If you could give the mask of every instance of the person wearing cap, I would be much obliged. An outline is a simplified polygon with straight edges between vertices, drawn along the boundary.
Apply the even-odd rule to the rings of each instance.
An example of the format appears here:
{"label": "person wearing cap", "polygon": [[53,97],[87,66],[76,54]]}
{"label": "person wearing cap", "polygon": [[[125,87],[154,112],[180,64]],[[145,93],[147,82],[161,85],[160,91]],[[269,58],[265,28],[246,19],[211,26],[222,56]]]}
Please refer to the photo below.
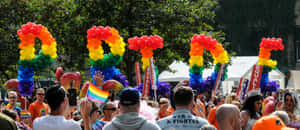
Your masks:
{"label": "person wearing cap", "polygon": [[169,100],[166,98],[160,98],[159,102],[159,106],[158,119],[162,119],[163,118],[171,115],[172,113],[172,111],[169,111],[170,107],[169,104]]}
{"label": "person wearing cap", "polygon": [[222,130],[239,130],[241,129],[240,124],[240,113],[238,107],[232,104],[223,104],[218,107],[216,111],[216,119],[218,123],[219,129]]}
{"label": "person wearing cap", "polygon": [[286,126],[280,118],[274,115],[267,115],[269,116],[265,116],[256,121],[256,123],[254,125],[252,130],[294,130],[296,129],[286,127]]}
{"label": "person wearing cap", "polygon": [[210,124],[206,120],[200,117],[194,116],[191,112],[193,108],[194,104],[194,97],[192,88],[184,86],[179,86],[175,91],[173,97],[174,104],[176,109],[172,114],[173,115],[164,118],[157,121],[157,123],[160,127],[163,130],[175,129],[178,130],[199,130],[203,125]]}
{"label": "person wearing cap", "polygon": [[141,99],[140,97],[140,93],[134,88],[126,88],[121,91],[121,92],[119,96],[120,100],[119,104],[121,113],[113,118],[111,122],[104,126],[103,130],[160,130],[159,126],[158,125],[147,120],[142,116],[139,113]]}

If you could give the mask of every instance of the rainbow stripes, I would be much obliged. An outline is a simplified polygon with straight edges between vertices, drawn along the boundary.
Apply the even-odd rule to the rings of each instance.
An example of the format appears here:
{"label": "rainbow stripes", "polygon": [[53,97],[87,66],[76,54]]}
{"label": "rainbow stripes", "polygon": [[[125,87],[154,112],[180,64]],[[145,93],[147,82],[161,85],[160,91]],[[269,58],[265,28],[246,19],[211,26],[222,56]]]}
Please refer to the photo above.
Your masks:
{"label": "rainbow stripes", "polygon": [[99,88],[93,84],[91,83],[88,89],[87,96],[88,99],[94,101],[101,103],[104,103],[107,99],[109,95],[109,92],[107,91],[105,91]]}
{"label": "rainbow stripes", "polygon": [[22,111],[20,112],[21,116],[19,117],[23,118],[27,117],[31,117],[31,114],[27,111]]}

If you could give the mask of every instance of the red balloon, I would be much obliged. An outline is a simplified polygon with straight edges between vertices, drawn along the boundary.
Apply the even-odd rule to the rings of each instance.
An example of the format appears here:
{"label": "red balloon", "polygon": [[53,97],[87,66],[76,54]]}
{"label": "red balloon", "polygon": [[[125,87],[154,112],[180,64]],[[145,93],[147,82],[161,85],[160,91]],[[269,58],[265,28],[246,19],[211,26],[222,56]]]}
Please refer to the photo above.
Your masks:
{"label": "red balloon", "polygon": [[11,79],[7,81],[6,82],[4,85],[4,89],[7,90],[11,90],[18,91],[18,87],[19,81],[16,79]]}
{"label": "red balloon", "polygon": [[87,80],[83,85],[80,92],[79,96],[82,98],[86,96],[88,89],[88,88],[90,84],[89,80],[88,82]]}
{"label": "red balloon", "polygon": [[60,81],[61,76],[63,75],[64,71],[62,67],[58,67],[56,70],[56,82],[55,80],[56,83]]}
{"label": "red balloon", "polygon": [[71,82],[74,81],[73,84],[73,88],[76,88],[78,91],[80,87],[81,78],[79,74],[78,76],[78,73],[66,72],[68,73],[63,74],[61,78],[61,84],[66,90],[70,88]]}

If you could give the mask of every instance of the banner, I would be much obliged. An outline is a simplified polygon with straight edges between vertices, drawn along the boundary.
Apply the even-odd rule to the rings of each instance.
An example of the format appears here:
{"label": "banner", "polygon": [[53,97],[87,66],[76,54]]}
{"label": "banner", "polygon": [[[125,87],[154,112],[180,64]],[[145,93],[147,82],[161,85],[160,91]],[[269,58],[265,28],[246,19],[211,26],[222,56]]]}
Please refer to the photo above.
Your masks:
{"label": "banner", "polygon": [[247,79],[243,79],[242,84],[242,86],[240,92],[239,101],[240,99],[241,104],[243,104],[243,102],[247,93],[248,84],[249,80]]}
{"label": "banner", "polygon": [[221,86],[222,80],[223,75],[224,77],[224,71],[227,64],[222,64],[219,70],[217,78],[215,82],[215,84],[213,90],[213,95],[216,95]]}
{"label": "banner", "polygon": [[135,68],[136,76],[137,86],[139,86],[142,82],[141,77],[140,66],[139,62],[135,62]]}
{"label": "banner", "polygon": [[240,78],[239,86],[237,92],[237,96],[238,98],[241,94],[240,95],[241,91],[243,82],[243,77]]}
{"label": "banner", "polygon": [[263,68],[263,66],[260,66],[255,64],[252,69],[252,71],[250,83],[249,87],[247,92],[256,91],[254,90],[259,90],[261,77]]}
{"label": "banner", "polygon": [[153,58],[150,58],[150,63],[151,77],[151,82],[152,88],[153,90],[157,90],[156,79],[156,75],[154,62]]}
{"label": "banner", "polygon": [[142,97],[148,97],[149,93],[150,85],[150,80],[151,72],[150,67],[147,67],[145,70],[144,80]]}

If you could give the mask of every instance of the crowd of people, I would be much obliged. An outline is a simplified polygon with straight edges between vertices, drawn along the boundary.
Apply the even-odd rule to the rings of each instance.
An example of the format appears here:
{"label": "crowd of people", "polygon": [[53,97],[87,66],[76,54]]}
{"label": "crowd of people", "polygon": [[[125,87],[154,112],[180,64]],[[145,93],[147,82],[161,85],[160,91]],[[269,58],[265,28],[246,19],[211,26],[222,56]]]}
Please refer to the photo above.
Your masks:
{"label": "crowd of people", "polygon": [[[266,130],[270,129],[274,130],[285,129],[300,129],[300,102],[296,92],[288,90],[284,92],[273,93],[268,95],[263,95],[257,92],[248,93],[245,100],[241,101],[234,91],[226,96],[218,95],[211,95],[210,92],[196,93],[192,88],[188,86],[189,80],[179,82],[175,87],[171,87],[171,93],[166,97],[160,97],[156,102],[146,98],[142,98],[141,93],[134,88],[127,87],[121,91],[116,99],[109,99],[103,104],[85,99],[78,99],[78,106],[73,106],[69,105],[69,98],[67,90],[60,86],[56,86],[45,89],[41,88],[35,90],[35,101],[30,103],[20,97],[18,92],[8,90],[6,98],[2,100],[0,118],[0,130],[13,130],[17,129],[28,130],[32,129],[37,130],[78,130],[82,129],[87,130],[242,130]],[[156,116],[152,118],[145,117],[145,111]],[[275,103],[272,106],[266,104],[271,101]],[[146,101],[147,107],[143,106]],[[148,108],[152,110],[144,110]]]}

